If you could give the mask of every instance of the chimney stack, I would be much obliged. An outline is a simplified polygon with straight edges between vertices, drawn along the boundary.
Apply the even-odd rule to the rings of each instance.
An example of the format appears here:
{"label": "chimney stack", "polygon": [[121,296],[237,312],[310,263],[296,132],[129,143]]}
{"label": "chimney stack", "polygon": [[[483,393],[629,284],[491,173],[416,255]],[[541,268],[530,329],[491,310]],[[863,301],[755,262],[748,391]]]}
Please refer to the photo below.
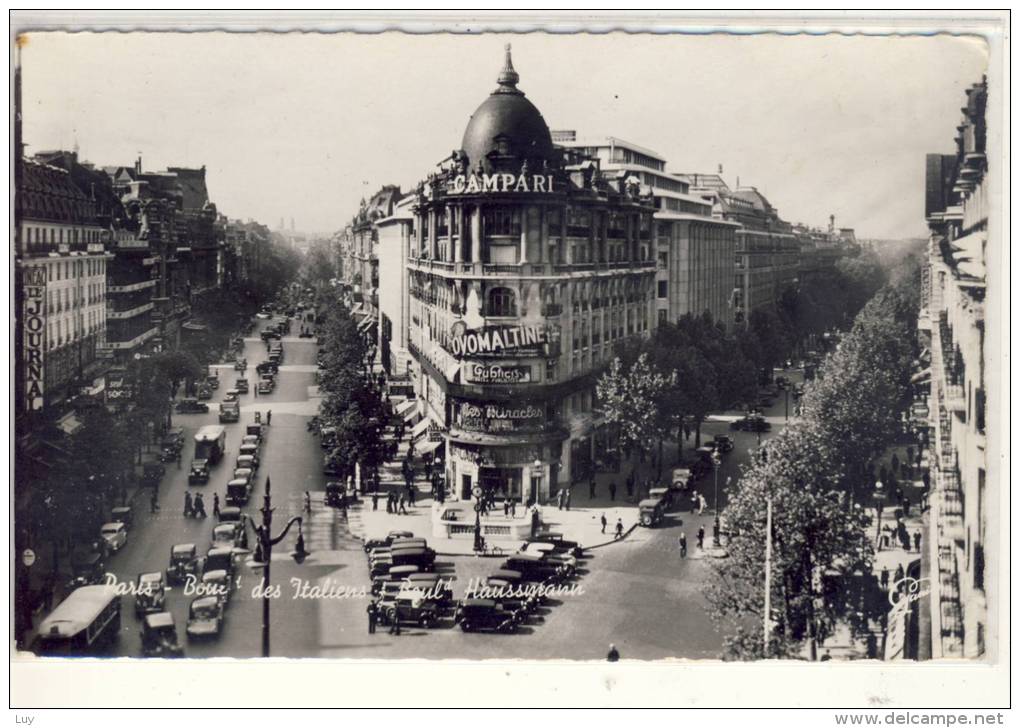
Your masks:
{"label": "chimney stack", "polygon": [[142,170],[142,159],[140,151],[139,155],[136,160],[135,165],[135,171],[136,175],[141,174]]}

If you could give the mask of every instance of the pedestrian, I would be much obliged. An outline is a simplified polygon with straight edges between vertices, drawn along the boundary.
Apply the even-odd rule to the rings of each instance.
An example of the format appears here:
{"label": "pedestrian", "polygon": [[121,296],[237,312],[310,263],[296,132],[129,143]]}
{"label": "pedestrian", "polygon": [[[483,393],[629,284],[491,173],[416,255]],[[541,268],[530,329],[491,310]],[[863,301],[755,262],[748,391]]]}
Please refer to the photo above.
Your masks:
{"label": "pedestrian", "polygon": [[698,507],[697,512],[699,515],[703,514],[704,510],[706,506],[706,501],[703,495],[699,494],[698,499]]}
{"label": "pedestrian", "polygon": [[504,499],[504,514],[505,518],[509,518],[510,503],[509,499]]}
{"label": "pedestrian", "polygon": [[905,494],[901,502],[903,511],[905,517],[910,517],[910,502],[908,497]]}
{"label": "pedestrian", "polygon": [[179,469],[181,469],[181,465],[182,459],[181,451],[182,450],[178,449],[175,457],[178,470]]}
{"label": "pedestrian", "polygon": [[913,536],[913,540],[915,551],[920,552],[921,550],[921,540],[922,538],[920,530],[914,532]]}
{"label": "pedestrian", "polygon": [[194,510],[196,517],[205,518],[208,516],[205,510],[204,505],[203,499],[201,493],[197,493],[195,497],[194,502]]}
{"label": "pedestrian", "polygon": [[615,481],[611,481],[609,488],[610,497],[611,501],[615,501],[616,490],[616,486]]}
{"label": "pedestrian", "polygon": [[897,589],[901,588],[901,583],[905,577],[905,573],[902,564],[898,564],[893,578]]}
{"label": "pedestrian", "polygon": [[680,554],[682,558],[685,558],[687,554],[687,541],[685,533],[681,531],[678,541],[679,542]]}
{"label": "pedestrian", "polygon": [[395,607],[389,611],[389,634],[400,636],[400,626],[398,613]]}
{"label": "pedestrian", "polygon": [[691,495],[691,509],[690,511],[692,514],[696,512],[699,503],[697,491],[693,491]]}
{"label": "pedestrian", "polygon": [[272,414],[271,410],[267,410],[266,422],[267,426],[272,424],[271,423],[271,418]]}
{"label": "pedestrian", "polygon": [[150,500],[150,513],[159,513],[158,492],[154,488]]}
{"label": "pedestrian", "polygon": [[399,507],[398,514],[406,515],[407,511],[405,507],[405,499],[402,494],[399,498]]}
{"label": "pedestrian", "polygon": [[564,500],[564,492],[561,488],[557,493],[557,502],[558,510],[563,510]]}
{"label": "pedestrian", "polygon": [[622,522],[622,518],[618,518],[615,529],[615,533],[614,540],[622,539],[624,531],[624,527]]}
{"label": "pedestrian", "polygon": [[571,503],[571,493],[570,489],[567,489],[565,499],[565,510],[569,511]]}
{"label": "pedestrian", "polygon": [[887,591],[889,586],[889,572],[887,567],[883,566],[881,570],[879,579],[881,588]]}
{"label": "pedestrian", "polygon": [[257,383],[253,388],[254,393],[254,397],[257,398],[258,396],[258,388]]}
{"label": "pedestrian", "polygon": [[378,607],[375,600],[371,600],[366,609],[368,617],[368,634],[374,634],[376,630],[376,626],[378,615]]}
{"label": "pedestrian", "polygon": [[307,513],[311,513],[311,503],[310,492],[306,490],[304,493],[304,511]]}
{"label": "pedestrian", "polygon": [[220,513],[220,501],[218,493],[214,493],[213,500],[213,512],[214,516],[219,517]]}
{"label": "pedestrian", "polygon": [[603,513],[600,520],[601,522],[601,534],[605,534],[608,522],[605,513]]}
{"label": "pedestrian", "polygon": [[408,502],[409,506],[414,507],[416,504],[416,489],[413,480],[408,489]]}
{"label": "pedestrian", "polygon": [[192,497],[190,491],[186,491],[185,495],[184,504],[184,517],[191,517],[194,513]]}
{"label": "pedestrian", "polygon": [[703,526],[699,526],[697,533],[697,547],[699,550],[703,550],[704,544],[705,530]]}
{"label": "pedestrian", "polygon": [[589,481],[589,495],[590,499],[594,499],[596,495],[596,480],[594,474],[591,474]]}
{"label": "pedestrian", "polygon": [[377,512],[378,507],[378,503],[379,495],[377,491],[372,494],[372,510]]}
{"label": "pedestrian", "polygon": [[894,452],[891,459],[891,471],[895,474],[900,472],[900,461],[897,453]]}
{"label": "pedestrian", "polygon": [[620,657],[618,650],[614,644],[610,644],[609,649],[607,656],[607,662],[615,662],[619,661]]}

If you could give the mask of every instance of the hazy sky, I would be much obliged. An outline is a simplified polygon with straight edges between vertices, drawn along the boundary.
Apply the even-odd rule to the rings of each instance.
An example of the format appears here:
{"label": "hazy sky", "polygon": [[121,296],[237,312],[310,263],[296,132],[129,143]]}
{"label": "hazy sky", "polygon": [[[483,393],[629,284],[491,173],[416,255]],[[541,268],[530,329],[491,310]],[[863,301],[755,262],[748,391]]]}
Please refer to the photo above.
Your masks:
{"label": "hazy sky", "polygon": [[576,129],[581,136],[616,136],[660,152],[674,172],[714,172],[721,163],[728,184],[756,185],[788,221],[822,225],[833,212],[839,225],[856,227],[859,237],[923,236],[924,154],[951,151],[966,87],[980,79],[987,61],[981,40],[946,36],[926,37],[671,35],[454,35],[57,33],[32,35],[23,50],[24,137],[29,153],[79,144],[81,158],[100,165],[131,164],[140,151],[145,170],[206,165],[210,196],[224,214],[277,226],[281,216],[306,231],[335,231],[355,214],[359,200],[387,182],[408,188],[459,145],[470,115],[495,87],[506,41],[511,41],[521,87],[553,129]]}

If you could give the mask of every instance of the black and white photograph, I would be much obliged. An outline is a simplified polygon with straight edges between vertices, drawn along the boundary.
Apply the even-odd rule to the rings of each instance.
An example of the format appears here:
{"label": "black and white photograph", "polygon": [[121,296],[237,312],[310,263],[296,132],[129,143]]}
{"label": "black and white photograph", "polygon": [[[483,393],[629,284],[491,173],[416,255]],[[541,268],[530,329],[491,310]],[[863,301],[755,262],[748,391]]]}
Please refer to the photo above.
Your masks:
{"label": "black and white photograph", "polygon": [[[633,19],[587,29],[582,15],[527,26],[430,18],[436,27],[303,26],[299,12],[270,33],[265,19],[232,31],[216,28],[245,18],[184,13],[167,25],[119,24],[96,11],[77,20],[11,14],[11,666],[122,664],[187,672],[229,657],[254,665],[275,658],[384,665],[412,659],[423,676],[447,662],[574,665],[608,675],[657,666],[792,665],[824,686],[828,669],[1008,665],[1008,234],[1002,210],[1009,138],[1002,55],[1009,13],[954,19],[901,18],[891,30],[845,18],[712,21]],[[788,705],[842,706],[837,696],[776,682]],[[36,708],[69,704],[52,680],[24,703]],[[492,692],[491,704],[528,706],[528,700]],[[931,683],[929,708],[946,707]]]}

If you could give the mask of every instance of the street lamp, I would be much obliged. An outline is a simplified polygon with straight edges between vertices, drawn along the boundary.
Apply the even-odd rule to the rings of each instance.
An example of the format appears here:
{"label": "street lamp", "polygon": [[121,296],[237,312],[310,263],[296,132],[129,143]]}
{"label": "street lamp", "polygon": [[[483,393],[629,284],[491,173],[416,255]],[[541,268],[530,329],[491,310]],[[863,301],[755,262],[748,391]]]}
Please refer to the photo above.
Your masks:
{"label": "street lamp", "polygon": [[478,468],[478,482],[476,482],[472,490],[472,494],[475,499],[474,509],[475,513],[474,538],[473,549],[476,554],[480,552],[484,549],[480,519],[480,514],[483,508],[482,501],[483,491],[481,485],[481,467],[483,460],[482,454],[479,450],[475,457],[476,464]]}
{"label": "street lamp", "polygon": [[256,536],[257,542],[253,560],[257,563],[262,563],[264,569],[262,587],[263,606],[262,611],[262,657],[270,657],[270,598],[269,587],[272,547],[283,540],[294,523],[298,524],[298,537],[293,557],[298,564],[302,563],[309,554],[306,550],[303,537],[301,516],[292,517],[279,535],[273,537],[270,532],[272,521],[272,514],[274,510],[271,505],[271,482],[267,476],[264,497],[264,503],[260,511],[262,515],[262,524],[257,526],[251,516],[246,516]]}
{"label": "street lamp", "polygon": [[873,493],[876,509],[876,539],[875,543],[877,551],[881,549],[881,520],[884,501],[886,497],[883,484],[880,480],[875,482],[875,489]]}
{"label": "street lamp", "polygon": [[713,449],[711,458],[714,471],[714,512],[713,535],[713,546],[720,547],[720,531],[721,529],[719,516],[718,481],[719,469],[721,464],[721,460],[717,449]]}

